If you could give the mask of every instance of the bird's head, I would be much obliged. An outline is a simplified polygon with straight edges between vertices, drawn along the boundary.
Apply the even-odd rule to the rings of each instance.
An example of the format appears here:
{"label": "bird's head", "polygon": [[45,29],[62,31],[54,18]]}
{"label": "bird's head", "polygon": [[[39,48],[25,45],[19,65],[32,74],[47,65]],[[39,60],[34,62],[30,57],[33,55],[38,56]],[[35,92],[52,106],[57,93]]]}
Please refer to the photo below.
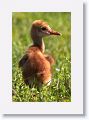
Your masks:
{"label": "bird's head", "polygon": [[40,38],[51,35],[60,35],[62,34],[58,32],[53,30],[54,29],[51,29],[47,23],[41,20],[35,20],[32,24],[31,32],[31,36],[33,40],[35,36],[35,39],[39,38],[40,36]]}

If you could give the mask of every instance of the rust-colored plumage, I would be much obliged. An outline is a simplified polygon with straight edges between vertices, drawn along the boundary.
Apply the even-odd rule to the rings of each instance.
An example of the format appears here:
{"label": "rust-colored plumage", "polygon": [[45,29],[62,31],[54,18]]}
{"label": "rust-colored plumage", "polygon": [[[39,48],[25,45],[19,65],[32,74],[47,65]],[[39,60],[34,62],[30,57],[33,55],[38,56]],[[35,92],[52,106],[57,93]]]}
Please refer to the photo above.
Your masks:
{"label": "rust-colored plumage", "polygon": [[26,52],[26,53],[21,59],[19,62],[19,67],[23,68],[22,69],[22,73],[24,80],[24,82],[28,85],[33,85],[35,80],[35,82],[38,86],[44,84],[50,84],[52,75],[51,72],[51,66],[54,62],[54,60],[51,56],[47,55],[44,54],[45,48],[45,46],[42,38],[49,35],[60,35],[60,33],[53,30],[49,27],[47,23],[41,20],[37,20],[33,22],[31,30],[31,36],[33,41],[33,45],[29,47],[27,51]]}

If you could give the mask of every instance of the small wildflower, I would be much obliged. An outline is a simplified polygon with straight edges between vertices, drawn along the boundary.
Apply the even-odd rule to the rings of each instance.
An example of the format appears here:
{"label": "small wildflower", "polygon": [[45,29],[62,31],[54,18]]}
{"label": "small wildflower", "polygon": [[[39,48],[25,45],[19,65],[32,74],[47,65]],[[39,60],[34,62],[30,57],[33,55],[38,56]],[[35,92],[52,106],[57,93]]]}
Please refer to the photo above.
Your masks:
{"label": "small wildflower", "polygon": [[57,69],[55,70],[59,72],[61,70],[59,68],[55,68]]}

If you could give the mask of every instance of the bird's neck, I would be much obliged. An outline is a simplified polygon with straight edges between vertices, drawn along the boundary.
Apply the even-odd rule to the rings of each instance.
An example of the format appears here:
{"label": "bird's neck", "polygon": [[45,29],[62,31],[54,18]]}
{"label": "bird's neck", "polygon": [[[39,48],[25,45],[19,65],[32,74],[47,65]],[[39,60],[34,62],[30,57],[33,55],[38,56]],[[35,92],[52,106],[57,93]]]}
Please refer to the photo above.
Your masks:
{"label": "bird's neck", "polygon": [[38,47],[39,47],[42,52],[46,51],[45,50],[45,47],[44,42],[42,38],[37,38],[33,40],[33,44]]}

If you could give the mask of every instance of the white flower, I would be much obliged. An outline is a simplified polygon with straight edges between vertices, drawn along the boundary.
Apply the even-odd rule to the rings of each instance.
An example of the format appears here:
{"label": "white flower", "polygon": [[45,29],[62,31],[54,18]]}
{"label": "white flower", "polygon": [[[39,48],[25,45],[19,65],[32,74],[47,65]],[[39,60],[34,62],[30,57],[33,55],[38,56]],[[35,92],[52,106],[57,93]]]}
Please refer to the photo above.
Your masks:
{"label": "white flower", "polygon": [[59,68],[55,68],[57,69],[55,70],[59,72],[61,70]]}

